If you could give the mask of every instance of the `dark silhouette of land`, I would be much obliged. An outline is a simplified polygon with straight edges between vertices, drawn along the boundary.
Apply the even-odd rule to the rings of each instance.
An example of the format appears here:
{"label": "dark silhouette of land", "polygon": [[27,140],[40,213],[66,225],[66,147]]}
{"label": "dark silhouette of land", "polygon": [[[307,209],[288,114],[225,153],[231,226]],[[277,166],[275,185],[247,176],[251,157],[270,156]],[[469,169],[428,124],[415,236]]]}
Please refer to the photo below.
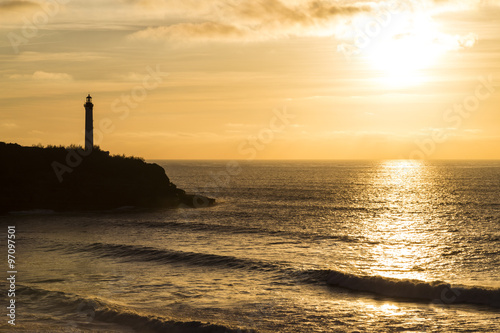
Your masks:
{"label": "dark silhouette of land", "polygon": [[186,194],[184,190],[179,189],[170,181],[163,168],[156,164],[147,163],[142,159],[133,157],[113,156],[96,146],[90,153],[78,147],[28,147],[0,142],[0,213],[40,209],[47,209],[59,211],[78,210],[98,210],[119,208],[125,206],[148,207],[176,207],[180,206],[203,207],[213,205],[216,200],[202,196]]}

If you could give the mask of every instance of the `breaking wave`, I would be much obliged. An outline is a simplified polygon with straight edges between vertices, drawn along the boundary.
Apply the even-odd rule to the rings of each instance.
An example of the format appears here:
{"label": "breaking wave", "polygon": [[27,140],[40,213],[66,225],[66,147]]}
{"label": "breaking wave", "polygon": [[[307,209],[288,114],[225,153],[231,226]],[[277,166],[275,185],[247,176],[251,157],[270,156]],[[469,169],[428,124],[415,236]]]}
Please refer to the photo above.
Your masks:
{"label": "breaking wave", "polygon": [[439,281],[427,282],[418,280],[400,279],[377,276],[362,276],[333,270],[321,269],[298,269],[285,262],[279,262],[203,253],[179,251],[142,246],[96,243],[83,246],[77,246],[69,251],[79,253],[83,251],[102,257],[110,257],[119,258],[126,261],[132,261],[151,262],[160,264],[171,263],[180,263],[188,265],[203,266],[215,268],[239,269],[253,271],[269,272],[281,278],[304,283],[328,285],[348,289],[353,291],[366,292],[389,297],[407,299],[416,299],[447,304],[468,303],[496,307],[500,307],[500,289],[488,288],[480,286],[453,286],[447,283]]}
{"label": "breaking wave", "polygon": [[466,303],[491,306],[494,307],[500,307],[500,289],[487,288],[476,286],[472,287],[466,286],[453,286],[447,283],[439,281],[428,282],[416,280],[388,278],[379,276],[362,276],[336,271],[331,271],[327,278],[327,283],[332,286],[340,287],[356,291],[367,292],[390,297],[410,299],[419,299],[441,304],[451,304]]}
{"label": "breaking wave", "polygon": [[121,306],[114,305],[97,298],[84,298],[74,294],[22,286],[19,289],[19,294],[24,297],[28,297],[33,301],[43,302],[45,306],[50,307],[59,312],[63,309],[68,312],[69,316],[74,318],[74,321],[80,321],[90,325],[95,321],[125,326],[141,332],[176,332],[199,333],[231,333],[242,332],[242,330],[215,324],[199,322],[200,321],[181,321],[155,316],[141,314],[132,310],[125,309]]}

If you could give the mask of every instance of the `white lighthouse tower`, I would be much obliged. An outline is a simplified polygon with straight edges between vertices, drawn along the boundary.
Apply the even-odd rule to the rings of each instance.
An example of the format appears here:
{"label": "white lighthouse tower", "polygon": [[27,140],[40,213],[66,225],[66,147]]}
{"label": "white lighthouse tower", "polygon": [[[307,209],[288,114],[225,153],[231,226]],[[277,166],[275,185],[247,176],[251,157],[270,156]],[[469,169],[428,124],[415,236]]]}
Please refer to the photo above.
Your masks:
{"label": "white lighthouse tower", "polygon": [[92,98],[89,93],[86,99],[86,103],[84,105],[86,113],[85,118],[85,151],[89,151],[88,152],[92,151],[93,147],[93,107]]}

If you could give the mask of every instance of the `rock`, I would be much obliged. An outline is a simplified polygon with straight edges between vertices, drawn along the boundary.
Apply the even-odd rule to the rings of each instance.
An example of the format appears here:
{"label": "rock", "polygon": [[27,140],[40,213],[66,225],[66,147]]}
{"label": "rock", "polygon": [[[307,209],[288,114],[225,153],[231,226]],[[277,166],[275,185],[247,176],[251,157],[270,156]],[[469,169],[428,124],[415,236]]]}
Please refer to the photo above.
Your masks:
{"label": "rock", "polygon": [[111,209],[126,206],[153,207],[177,207],[182,204],[191,207],[206,207],[215,204],[215,199],[194,195],[189,195],[171,183],[163,168],[156,164],[150,164],[139,158],[120,156],[112,156],[96,147],[90,154],[78,147],[25,147],[15,144],[0,143],[0,212],[41,209],[50,209],[58,211],[71,210],[92,210]]}

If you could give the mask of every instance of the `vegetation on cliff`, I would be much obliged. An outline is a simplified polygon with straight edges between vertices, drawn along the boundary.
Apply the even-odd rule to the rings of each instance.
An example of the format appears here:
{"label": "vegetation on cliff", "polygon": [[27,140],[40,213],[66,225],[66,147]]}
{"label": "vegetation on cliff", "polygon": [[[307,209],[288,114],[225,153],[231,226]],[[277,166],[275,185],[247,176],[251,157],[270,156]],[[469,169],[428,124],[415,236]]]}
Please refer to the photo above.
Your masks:
{"label": "vegetation on cliff", "polygon": [[40,209],[63,210],[91,210],[110,209],[125,206],[158,207],[175,207],[181,205],[196,207],[212,205],[215,200],[199,196],[188,195],[170,181],[163,168],[156,164],[146,163],[143,159],[121,156],[112,156],[96,147],[90,153],[78,147],[25,147],[15,144],[0,143],[0,213],[12,211]]}

